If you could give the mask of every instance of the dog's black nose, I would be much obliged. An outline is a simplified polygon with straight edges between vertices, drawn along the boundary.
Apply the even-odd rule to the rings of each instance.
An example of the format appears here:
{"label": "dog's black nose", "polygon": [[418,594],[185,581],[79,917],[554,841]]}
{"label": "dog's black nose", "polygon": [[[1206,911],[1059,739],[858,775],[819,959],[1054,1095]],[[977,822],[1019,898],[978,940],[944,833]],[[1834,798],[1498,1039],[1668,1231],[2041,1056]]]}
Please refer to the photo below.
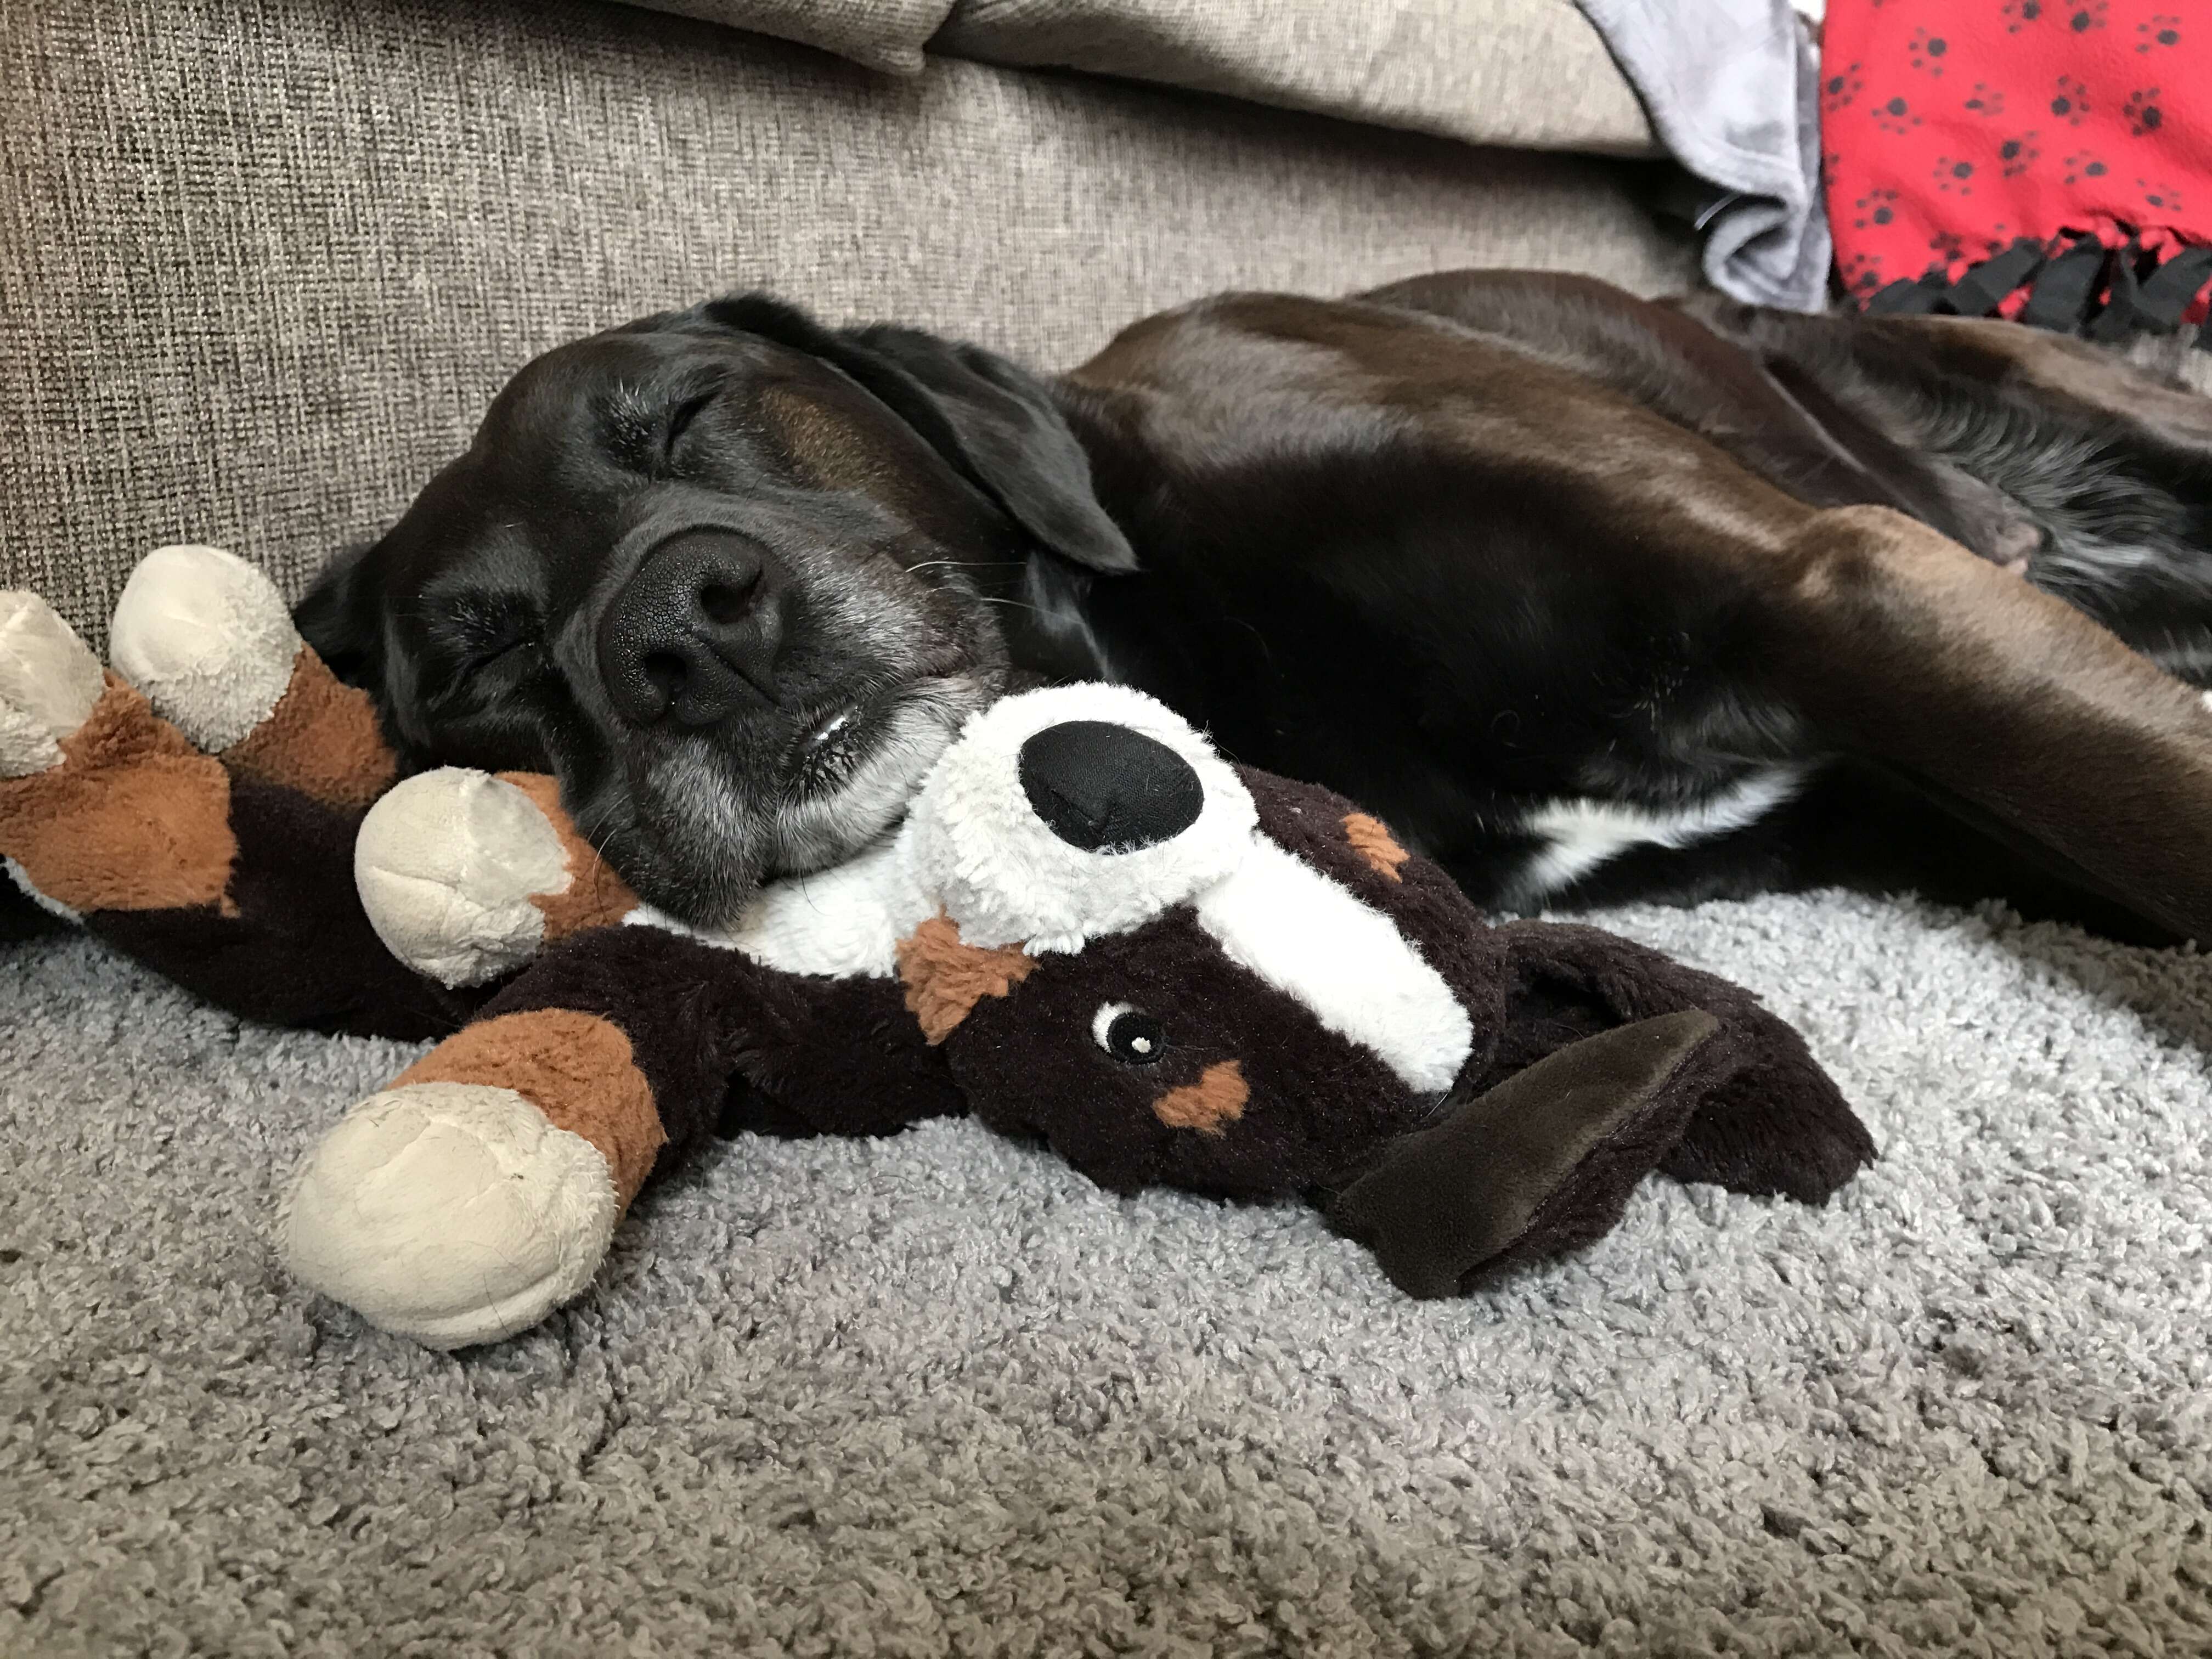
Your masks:
{"label": "dog's black nose", "polygon": [[782,570],[758,544],[730,532],[702,528],[673,536],[652,551],[617,595],[599,624],[598,653],[602,676],[617,709],[631,722],[647,726],[670,717],[691,727],[716,724],[748,702],[775,697],[775,665],[783,637],[787,582]]}
{"label": "dog's black nose", "polygon": [[1197,821],[1204,806],[1204,787],[1195,770],[1170,747],[1124,725],[1077,720],[1047,727],[1027,738],[1019,753],[1018,773],[1025,795],[1040,817],[1060,839],[1087,852],[1127,853],[1172,839]]}

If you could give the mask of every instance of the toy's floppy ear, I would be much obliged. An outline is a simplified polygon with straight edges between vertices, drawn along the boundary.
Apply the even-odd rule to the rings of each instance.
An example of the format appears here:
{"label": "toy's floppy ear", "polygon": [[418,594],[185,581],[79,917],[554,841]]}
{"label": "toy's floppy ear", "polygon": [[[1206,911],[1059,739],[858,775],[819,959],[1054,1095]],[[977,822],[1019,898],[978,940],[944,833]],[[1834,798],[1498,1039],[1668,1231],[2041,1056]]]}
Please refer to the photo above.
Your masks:
{"label": "toy's floppy ear", "polygon": [[1647,1019],[1576,1042],[1538,1061],[1395,1146],[1382,1161],[1340,1191],[1326,1212],[1334,1229],[1370,1248],[1390,1280],[1410,1295],[1426,1298],[1457,1295],[1483,1270],[1557,1254],[1599,1237],[1618,1222],[1632,1188],[1675,1144],[1710,1079],[1697,1058],[1719,1024],[1711,1014],[1691,1011]]}

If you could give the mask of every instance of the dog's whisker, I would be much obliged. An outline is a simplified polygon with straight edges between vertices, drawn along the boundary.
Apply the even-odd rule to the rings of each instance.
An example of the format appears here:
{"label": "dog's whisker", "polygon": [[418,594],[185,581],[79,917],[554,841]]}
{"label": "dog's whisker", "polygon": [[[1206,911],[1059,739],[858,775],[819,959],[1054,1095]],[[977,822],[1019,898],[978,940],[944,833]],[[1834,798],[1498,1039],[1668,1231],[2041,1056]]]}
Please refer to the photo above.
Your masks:
{"label": "dog's whisker", "polygon": [[946,559],[917,562],[902,568],[909,572],[937,568],[963,569],[1018,568],[1019,562],[1006,561],[963,561]]}

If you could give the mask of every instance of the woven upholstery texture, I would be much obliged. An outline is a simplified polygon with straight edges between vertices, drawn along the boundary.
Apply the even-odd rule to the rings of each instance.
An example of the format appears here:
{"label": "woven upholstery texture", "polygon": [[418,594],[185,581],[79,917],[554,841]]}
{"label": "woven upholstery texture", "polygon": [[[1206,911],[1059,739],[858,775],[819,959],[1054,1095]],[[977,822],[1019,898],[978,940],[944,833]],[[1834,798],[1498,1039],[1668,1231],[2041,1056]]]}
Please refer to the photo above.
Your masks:
{"label": "woven upholstery texture", "polygon": [[0,118],[9,159],[0,200],[0,586],[35,586],[96,640],[131,562],[163,540],[216,541],[257,560],[294,592],[336,547],[376,534],[468,434],[498,384],[533,354],[568,337],[728,289],[767,285],[839,319],[884,315],[977,338],[1048,368],[1079,361],[1125,322],[1178,301],[1238,285],[1331,292],[1455,264],[1586,268],[1649,292],[1687,281],[1690,249],[1650,226],[1636,165],[1505,151],[1099,79],[933,59],[921,76],[890,78],[804,47],[622,4],[507,0],[48,0],[36,8],[0,4]]}

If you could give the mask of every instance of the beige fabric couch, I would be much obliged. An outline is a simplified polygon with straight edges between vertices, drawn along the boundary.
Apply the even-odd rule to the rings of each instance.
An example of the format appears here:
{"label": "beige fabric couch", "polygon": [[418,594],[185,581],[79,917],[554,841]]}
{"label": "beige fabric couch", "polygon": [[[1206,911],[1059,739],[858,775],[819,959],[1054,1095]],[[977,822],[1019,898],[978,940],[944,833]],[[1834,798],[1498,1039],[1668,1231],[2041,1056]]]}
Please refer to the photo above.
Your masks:
{"label": "beige fabric couch", "polygon": [[[375,533],[469,431],[496,385],[531,355],[568,336],[733,287],[768,285],[838,318],[890,316],[976,337],[1046,367],[1074,362],[1143,313],[1228,286],[1337,291],[1437,267],[1483,264],[1588,269],[1651,292],[1687,282],[1692,250],[1650,217],[1649,132],[1570,0],[1340,7],[1330,0],[668,0],[655,9],[583,0],[45,0],[0,6],[0,115],[8,158],[0,221],[0,586],[35,586],[95,636],[131,560],[166,539],[216,540],[260,560],[295,590],[335,547]],[[951,52],[1103,71],[984,64]],[[812,46],[726,26],[729,21],[811,39]]]}

